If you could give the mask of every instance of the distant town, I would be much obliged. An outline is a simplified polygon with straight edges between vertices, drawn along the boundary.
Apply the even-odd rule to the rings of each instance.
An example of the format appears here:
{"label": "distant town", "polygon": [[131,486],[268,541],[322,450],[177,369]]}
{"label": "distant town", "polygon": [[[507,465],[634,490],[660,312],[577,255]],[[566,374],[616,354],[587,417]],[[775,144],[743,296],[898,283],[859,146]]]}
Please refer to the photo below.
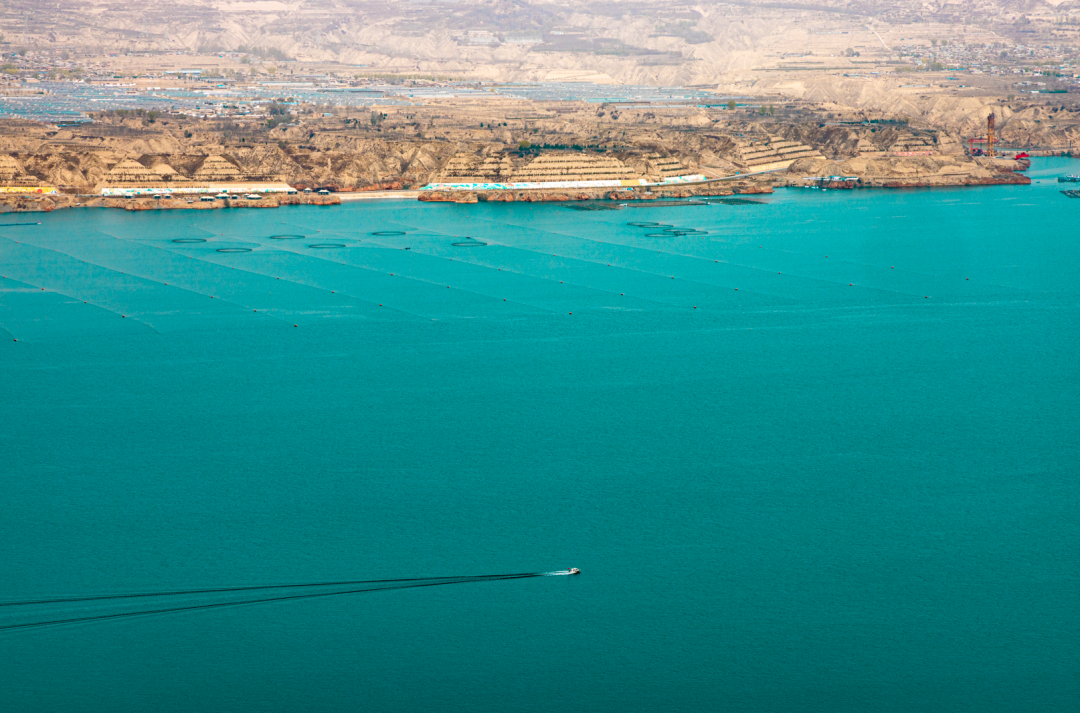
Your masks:
{"label": "distant town", "polygon": [[979,185],[1022,182],[1025,155],[1071,153],[1080,135],[1080,10],[1016,12],[991,2],[979,18],[901,3],[879,11],[866,2],[791,3],[787,6],[667,6],[665,11],[620,1],[581,24],[570,5],[550,3],[265,4],[258,7],[168,2],[145,14],[120,5],[70,0],[48,7],[17,0],[0,11],[0,127],[9,193],[21,195],[36,185],[58,204],[87,205],[86,195],[111,200],[164,200],[191,193],[233,201],[269,193],[306,201],[358,192],[419,191],[429,186],[482,195],[540,190],[547,199],[638,197],[821,184],[825,178],[841,187],[900,187],[912,185]]}

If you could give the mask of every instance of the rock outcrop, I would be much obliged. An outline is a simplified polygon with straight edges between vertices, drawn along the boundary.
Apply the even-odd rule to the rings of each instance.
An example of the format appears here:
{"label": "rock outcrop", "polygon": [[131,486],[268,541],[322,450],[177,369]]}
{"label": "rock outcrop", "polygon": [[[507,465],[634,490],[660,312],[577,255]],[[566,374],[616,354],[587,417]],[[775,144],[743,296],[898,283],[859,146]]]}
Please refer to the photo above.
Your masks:
{"label": "rock outcrop", "polygon": [[1015,161],[999,159],[974,159],[959,154],[923,156],[882,156],[858,157],[842,161],[811,159],[797,161],[787,170],[788,182],[793,185],[805,184],[807,179],[814,180],[832,176],[857,177],[860,185],[880,187],[1003,185],[1018,185],[1030,183],[1030,179],[1016,171],[1023,167]]}

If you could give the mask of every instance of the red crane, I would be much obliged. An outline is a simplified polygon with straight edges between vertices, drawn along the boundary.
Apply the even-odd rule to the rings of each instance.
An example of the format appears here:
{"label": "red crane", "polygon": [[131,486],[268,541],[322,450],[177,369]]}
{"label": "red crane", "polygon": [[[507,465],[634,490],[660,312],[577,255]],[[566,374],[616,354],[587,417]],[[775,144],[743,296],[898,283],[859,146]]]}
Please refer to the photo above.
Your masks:
{"label": "red crane", "polygon": [[[987,118],[987,132],[985,137],[973,137],[969,138],[969,155],[974,156],[980,155],[989,157],[993,157],[993,146],[995,139],[995,113],[990,113]],[[985,149],[975,150],[974,143],[986,144]]]}

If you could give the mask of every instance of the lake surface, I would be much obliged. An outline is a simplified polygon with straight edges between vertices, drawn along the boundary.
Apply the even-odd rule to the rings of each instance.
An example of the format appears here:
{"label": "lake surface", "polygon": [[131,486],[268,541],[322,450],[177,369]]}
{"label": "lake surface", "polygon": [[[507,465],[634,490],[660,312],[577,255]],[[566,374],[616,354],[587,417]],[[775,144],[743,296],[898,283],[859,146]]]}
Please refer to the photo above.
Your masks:
{"label": "lake surface", "polygon": [[[1032,187],[876,192],[781,190],[759,204],[579,212],[560,205],[368,203],[329,208],[141,213],[88,209],[33,217],[41,226],[0,226],[0,600],[267,584],[582,569],[582,576],[460,584],[0,632],[0,687],[7,711],[308,711],[1075,711],[1080,704],[1080,384],[1079,201],[1062,197],[1053,176],[1080,172],[1076,161],[1036,160]],[[64,617],[140,609],[140,604],[84,603],[63,608]],[[0,608],[0,624],[34,621],[59,609]],[[709,232],[673,235],[627,223],[654,222]]]}

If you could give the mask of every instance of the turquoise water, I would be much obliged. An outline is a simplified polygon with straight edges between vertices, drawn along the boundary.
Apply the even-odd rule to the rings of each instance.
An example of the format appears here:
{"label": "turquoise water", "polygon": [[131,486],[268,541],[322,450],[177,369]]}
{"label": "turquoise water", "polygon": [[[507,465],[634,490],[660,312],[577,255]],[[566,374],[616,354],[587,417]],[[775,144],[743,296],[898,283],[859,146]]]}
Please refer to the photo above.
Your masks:
{"label": "turquoise water", "polygon": [[[68,594],[582,568],[582,576],[478,583],[0,632],[0,686],[6,710],[455,711],[637,710],[826,711],[1073,711],[1080,703],[1080,519],[1078,515],[1080,263],[1075,202],[1047,178],[1079,169],[1067,160],[1041,160],[1032,187],[852,193],[781,190],[763,204],[576,212],[557,205],[433,205],[393,202],[272,210],[143,213],[68,211],[40,217],[41,226],[0,227],[0,600]],[[709,232],[656,238],[632,221],[660,222]],[[31,612],[0,611],[0,624],[30,620]],[[88,604],[65,609],[78,615],[121,610]],[[489,245],[455,248],[466,234]]]}

